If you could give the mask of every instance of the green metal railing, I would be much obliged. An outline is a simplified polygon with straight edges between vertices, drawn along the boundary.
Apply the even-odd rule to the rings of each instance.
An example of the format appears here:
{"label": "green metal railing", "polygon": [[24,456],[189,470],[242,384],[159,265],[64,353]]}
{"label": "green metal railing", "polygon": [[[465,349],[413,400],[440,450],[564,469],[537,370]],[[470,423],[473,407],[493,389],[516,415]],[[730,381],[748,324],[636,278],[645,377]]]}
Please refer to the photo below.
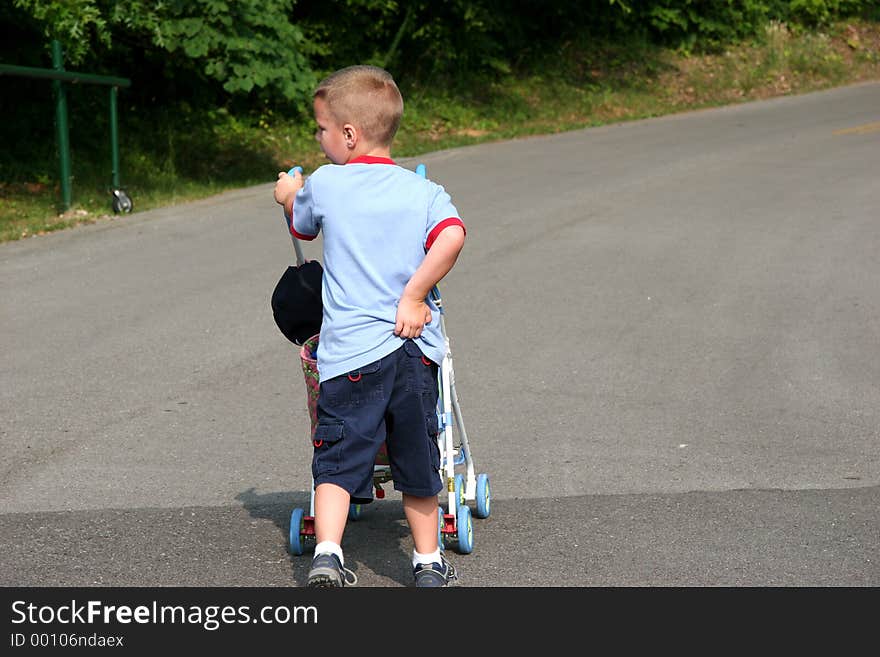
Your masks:
{"label": "green metal railing", "polygon": [[110,86],[110,131],[113,193],[114,197],[113,206],[116,211],[130,211],[132,202],[120,188],[120,177],[117,110],[117,102],[118,88],[131,87],[131,80],[124,78],[65,71],[61,44],[57,41],[52,41],[52,69],[19,66],[0,64],[0,76],[5,75],[52,80],[56,99],[56,130],[59,155],[61,193],[63,210],[68,210],[71,204],[71,167],[66,85],[80,83]]}

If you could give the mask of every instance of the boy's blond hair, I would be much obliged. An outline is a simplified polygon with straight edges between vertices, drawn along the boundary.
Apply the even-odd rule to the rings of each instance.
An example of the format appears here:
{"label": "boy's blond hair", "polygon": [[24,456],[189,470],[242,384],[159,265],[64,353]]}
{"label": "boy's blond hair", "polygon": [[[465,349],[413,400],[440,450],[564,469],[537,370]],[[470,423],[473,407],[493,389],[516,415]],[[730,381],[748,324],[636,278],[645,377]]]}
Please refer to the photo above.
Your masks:
{"label": "boy's blond hair", "polygon": [[323,80],[314,93],[314,98],[321,98],[336,121],[341,124],[350,123],[359,129],[367,141],[377,145],[390,146],[399,126],[403,111],[403,101],[401,93],[391,75],[383,69],[375,66],[356,65],[340,69]]}

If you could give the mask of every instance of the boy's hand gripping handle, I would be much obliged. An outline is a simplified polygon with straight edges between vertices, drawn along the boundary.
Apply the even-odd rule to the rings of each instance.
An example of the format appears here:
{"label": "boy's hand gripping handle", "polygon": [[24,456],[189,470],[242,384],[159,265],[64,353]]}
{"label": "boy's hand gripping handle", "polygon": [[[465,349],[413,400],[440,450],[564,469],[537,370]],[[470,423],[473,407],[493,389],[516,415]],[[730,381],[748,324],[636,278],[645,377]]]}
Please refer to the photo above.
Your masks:
{"label": "boy's hand gripping handle", "polygon": [[[296,255],[296,260],[297,266],[304,264],[305,260],[299,241],[292,233],[292,225],[293,217],[291,216],[289,221],[283,210],[282,211],[282,215],[284,219],[293,243],[294,248]],[[301,173],[303,172],[302,166],[295,166],[288,171],[288,175],[293,176],[297,171]]]}

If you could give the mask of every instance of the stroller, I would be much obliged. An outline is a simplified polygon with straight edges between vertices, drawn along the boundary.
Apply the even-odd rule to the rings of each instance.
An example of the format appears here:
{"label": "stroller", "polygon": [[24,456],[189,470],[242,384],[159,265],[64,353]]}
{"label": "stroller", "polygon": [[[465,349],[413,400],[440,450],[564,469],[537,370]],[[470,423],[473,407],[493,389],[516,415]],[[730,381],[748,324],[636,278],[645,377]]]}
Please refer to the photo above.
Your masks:
{"label": "stroller", "polygon": [[[455,385],[453,365],[449,339],[446,332],[443,307],[439,289],[435,286],[431,293],[431,298],[439,310],[441,331],[446,345],[446,354],[438,370],[437,382],[438,390],[437,412],[439,428],[437,443],[440,454],[440,478],[446,482],[447,496],[445,511],[442,501],[438,508],[438,544],[441,550],[453,543],[460,554],[470,554],[474,545],[473,517],[488,518],[491,510],[491,499],[488,474],[476,474],[474,462],[466,433]],[[317,404],[320,380],[316,355],[320,334],[315,334],[303,342],[299,354],[306,385],[312,436],[317,425]],[[312,480],[309,511],[296,507],[291,514],[289,534],[289,551],[295,555],[303,555],[308,544],[314,548],[315,538],[314,515],[315,486]],[[386,445],[383,443],[377,455],[374,466],[373,483],[376,499],[385,498],[384,484],[392,480]],[[351,503],[348,514],[349,520],[358,520],[363,513],[362,505]],[[298,240],[292,235],[298,266],[305,262]],[[419,163],[415,172],[426,178],[426,166]]]}

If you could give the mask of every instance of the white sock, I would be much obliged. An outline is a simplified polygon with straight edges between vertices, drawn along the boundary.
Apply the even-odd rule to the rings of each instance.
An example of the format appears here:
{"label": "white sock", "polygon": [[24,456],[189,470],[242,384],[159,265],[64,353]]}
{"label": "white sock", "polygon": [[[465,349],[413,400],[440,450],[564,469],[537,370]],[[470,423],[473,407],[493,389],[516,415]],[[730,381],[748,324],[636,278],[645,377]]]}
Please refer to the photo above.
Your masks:
{"label": "white sock", "polygon": [[413,568],[420,564],[442,563],[441,554],[439,548],[432,553],[424,554],[418,553],[414,548],[412,560]]}
{"label": "white sock", "polygon": [[322,541],[315,546],[314,553],[316,555],[323,553],[328,553],[336,555],[340,562],[340,564],[344,566],[344,562],[343,553],[340,545],[332,541]]}

